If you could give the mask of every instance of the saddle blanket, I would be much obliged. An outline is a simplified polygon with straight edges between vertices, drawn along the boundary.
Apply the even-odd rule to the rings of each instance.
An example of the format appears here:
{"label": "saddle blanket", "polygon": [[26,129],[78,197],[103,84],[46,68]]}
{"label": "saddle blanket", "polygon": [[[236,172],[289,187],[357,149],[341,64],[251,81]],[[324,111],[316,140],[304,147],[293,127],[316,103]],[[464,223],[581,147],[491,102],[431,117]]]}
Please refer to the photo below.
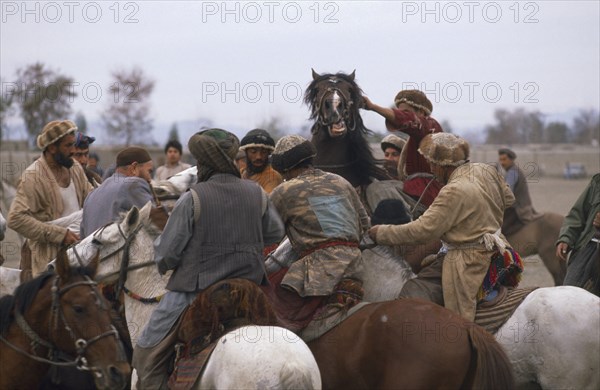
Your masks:
{"label": "saddle blanket", "polygon": [[476,310],[475,323],[481,326],[492,334],[496,333],[512,315],[517,308],[529,294],[538,287],[522,289],[515,289],[502,287],[499,292],[499,296],[493,301],[483,303],[478,305]]}
{"label": "saddle blanket", "polygon": [[304,342],[308,342],[318,338],[339,324],[370,303],[371,302],[360,302],[348,310],[341,306],[336,304],[332,305],[329,305],[316,316],[313,319],[298,335],[302,338]]}

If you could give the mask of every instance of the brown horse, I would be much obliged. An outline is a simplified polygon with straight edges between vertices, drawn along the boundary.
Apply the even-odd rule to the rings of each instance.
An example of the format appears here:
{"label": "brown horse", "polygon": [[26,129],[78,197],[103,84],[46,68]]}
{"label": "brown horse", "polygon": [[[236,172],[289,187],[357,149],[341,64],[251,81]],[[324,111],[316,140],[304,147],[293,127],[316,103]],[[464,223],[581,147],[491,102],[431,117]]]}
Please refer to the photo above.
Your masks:
{"label": "brown horse", "polygon": [[7,296],[0,300],[0,355],[2,359],[0,366],[0,389],[37,388],[50,367],[76,367],[80,370],[89,371],[94,375],[96,386],[101,389],[123,388],[126,384],[126,377],[130,371],[129,365],[126,361],[117,332],[111,324],[108,304],[101,295],[93,279],[96,269],[98,258],[87,268],[71,268],[64,250],[60,250],[56,263],[56,273],[45,273],[18,287],[13,296]]}
{"label": "brown horse", "polygon": [[369,304],[316,340],[308,343],[319,366],[324,389],[434,389],[438,388],[457,389],[510,389],[515,387],[511,365],[503,349],[491,335],[478,326],[468,322],[450,311],[432,303],[413,299],[403,299]]}
{"label": "brown horse", "polygon": [[513,247],[523,258],[538,254],[551,274],[554,280],[556,285],[562,285],[566,274],[566,263],[560,259],[555,255],[556,251],[555,243],[559,236],[559,232],[563,222],[564,217],[556,213],[546,212],[543,216],[529,223],[516,232],[506,238]]}

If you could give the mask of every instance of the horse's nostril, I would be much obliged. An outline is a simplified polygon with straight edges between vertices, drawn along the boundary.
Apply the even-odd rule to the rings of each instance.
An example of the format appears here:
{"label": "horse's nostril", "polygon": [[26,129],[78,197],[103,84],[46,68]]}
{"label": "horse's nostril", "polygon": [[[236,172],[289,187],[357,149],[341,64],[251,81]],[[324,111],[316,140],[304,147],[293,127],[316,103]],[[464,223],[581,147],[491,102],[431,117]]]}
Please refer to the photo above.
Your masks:
{"label": "horse's nostril", "polygon": [[109,376],[112,382],[116,384],[120,384],[124,383],[125,379],[123,373],[115,366],[109,366]]}

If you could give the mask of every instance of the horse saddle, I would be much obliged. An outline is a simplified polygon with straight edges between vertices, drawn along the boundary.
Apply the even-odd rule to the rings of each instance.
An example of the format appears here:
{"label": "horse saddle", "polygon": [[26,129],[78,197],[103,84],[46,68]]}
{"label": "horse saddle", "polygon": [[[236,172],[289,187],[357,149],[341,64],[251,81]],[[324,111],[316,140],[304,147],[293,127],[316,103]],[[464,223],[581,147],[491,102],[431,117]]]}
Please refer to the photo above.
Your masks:
{"label": "horse saddle", "polygon": [[538,287],[521,289],[507,288],[501,285],[498,291],[498,295],[495,299],[478,304],[475,317],[475,323],[481,326],[492,334],[496,333],[512,315],[517,308],[529,294]]}
{"label": "horse saddle", "polygon": [[205,347],[198,353],[194,354],[192,352],[193,347],[187,346],[183,344],[179,344],[176,346],[177,354],[174,370],[169,379],[168,384],[169,389],[176,390],[187,390],[191,389],[200,377],[209,359],[217,344],[216,340]]}

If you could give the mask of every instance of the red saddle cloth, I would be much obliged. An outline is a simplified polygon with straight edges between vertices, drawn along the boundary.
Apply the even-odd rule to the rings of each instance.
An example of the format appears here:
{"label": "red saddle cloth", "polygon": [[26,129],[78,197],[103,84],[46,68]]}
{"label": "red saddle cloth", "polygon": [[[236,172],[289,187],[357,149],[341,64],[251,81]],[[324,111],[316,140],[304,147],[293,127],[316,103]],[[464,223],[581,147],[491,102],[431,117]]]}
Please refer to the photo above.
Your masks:
{"label": "red saddle cloth", "polygon": [[261,286],[261,288],[270,301],[272,309],[274,310],[278,319],[282,326],[295,332],[297,332],[306,327],[312,320],[317,311],[322,305],[326,297],[325,296],[307,297],[301,297],[295,292],[281,286],[281,282],[289,268],[283,268],[268,276],[269,284],[265,286]]}

